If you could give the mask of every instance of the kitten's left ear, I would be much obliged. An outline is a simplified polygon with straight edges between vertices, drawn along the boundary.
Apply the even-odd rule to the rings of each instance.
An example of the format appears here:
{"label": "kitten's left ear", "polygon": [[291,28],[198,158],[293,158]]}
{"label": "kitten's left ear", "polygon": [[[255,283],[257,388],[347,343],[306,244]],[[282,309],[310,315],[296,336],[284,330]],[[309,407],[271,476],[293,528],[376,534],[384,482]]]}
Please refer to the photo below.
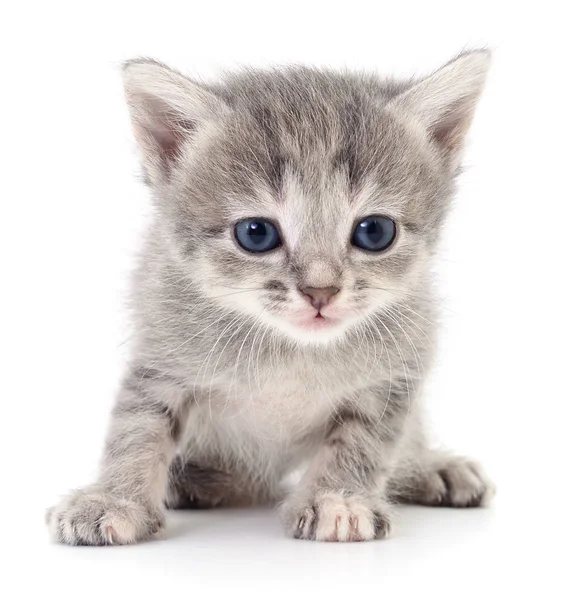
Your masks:
{"label": "kitten's left ear", "polygon": [[210,122],[219,120],[229,109],[223,101],[210,91],[165,65],[149,59],[139,59],[125,63],[123,71],[125,94],[130,111],[134,134],[141,151],[143,165],[151,183],[166,182],[178,160],[199,128]]}
{"label": "kitten's left ear", "polygon": [[437,145],[450,161],[454,168],[457,166],[465,135],[471,123],[475,108],[484,86],[491,59],[491,53],[487,50],[479,50],[465,53],[454,59],[428,77],[417,83],[390,101],[399,111],[408,113],[421,122]]}

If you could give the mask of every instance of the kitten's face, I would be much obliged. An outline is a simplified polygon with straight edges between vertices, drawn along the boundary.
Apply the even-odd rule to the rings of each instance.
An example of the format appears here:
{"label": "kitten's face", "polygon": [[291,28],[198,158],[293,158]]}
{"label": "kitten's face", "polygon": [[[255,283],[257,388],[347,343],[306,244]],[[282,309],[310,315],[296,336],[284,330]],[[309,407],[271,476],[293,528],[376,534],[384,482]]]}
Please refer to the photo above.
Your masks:
{"label": "kitten's face", "polygon": [[[145,166],[159,206],[162,220],[171,237],[177,259],[205,298],[235,314],[238,323],[266,323],[290,338],[309,344],[330,343],[355,327],[376,319],[407,294],[416,292],[447,208],[462,138],[489,59],[486,55],[465,55],[420,84],[382,84],[370,79],[299,69],[270,73],[237,74],[219,88],[203,88],[158,64],[134,63],[126,87],[138,138],[145,153]],[[460,61],[465,61],[475,85],[474,96],[469,95],[466,77],[459,95],[441,98],[460,76]]]}
{"label": "kitten's face", "polygon": [[206,296],[225,307],[265,322],[303,343],[324,343],[344,334],[350,328],[367,319],[377,320],[377,314],[416,286],[419,274],[427,261],[428,249],[415,223],[410,223],[401,206],[377,191],[377,185],[355,192],[351,190],[346,175],[339,169],[327,177],[323,187],[307,194],[296,175],[287,173],[281,193],[266,188],[259,191],[260,197],[232,199],[225,205],[223,215],[227,226],[211,238],[205,247],[196,250],[197,266],[193,272]]}
{"label": "kitten's face", "polygon": [[[254,317],[302,343],[328,343],[368,319],[377,322],[378,314],[415,288],[430,251],[425,231],[438,220],[431,195],[439,189],[439,177],[428,160],[425,147],[416,136],[387,117],[385,128],[379,127],[379,145],[387,155],[379,158],[369,147],[356,146],[354,157],[344,156],[337,139],[309,145],[306,159],[302,150],[283,162],[267,153],[258,124],[238,118],[229,121],[203,144],[197,159],[187,167],[186,189],[174,188],[180,202],[197,203],[202,210],[192,211],[179,240],[194,239],[189,245],[189,269],[206,297],[212,301],[245,317]],[[350,161],[366,167],[361,174],[352,172]],[[274,159],[277,163],[275,178],[268,172]],[[198,239],[193,225],[209,234]],[[309,137],[319,134],[308,130]]]}

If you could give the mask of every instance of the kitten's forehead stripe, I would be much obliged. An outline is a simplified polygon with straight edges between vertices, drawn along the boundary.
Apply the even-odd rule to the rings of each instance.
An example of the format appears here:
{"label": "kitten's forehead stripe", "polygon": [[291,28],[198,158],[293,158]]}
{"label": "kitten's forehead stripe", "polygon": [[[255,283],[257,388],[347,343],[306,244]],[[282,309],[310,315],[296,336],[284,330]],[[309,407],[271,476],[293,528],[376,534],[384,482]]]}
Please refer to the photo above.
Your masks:
{"label": "kitten's forehead stripe", "polygon": [[238,110],[251,116],[251,121],[261,138],[264,153],[269,155],[266,160],[267,170],[274,188],[278,189],[283,171],[289,166],[301,174],[311,167],[307,163],[316,160],[323,169],[345,169],[350,186],[356,185],[365,175],[365,168],[376,164],[373,130],[378,127],[383,130],[385,122],[379,123],[378,106],[382,103],[370,88],[369,82],[343,74],[339,83],[334,75],[311,69],[295,69],[273,73],[254,72],[232,77],[225,82],[228,101]]}

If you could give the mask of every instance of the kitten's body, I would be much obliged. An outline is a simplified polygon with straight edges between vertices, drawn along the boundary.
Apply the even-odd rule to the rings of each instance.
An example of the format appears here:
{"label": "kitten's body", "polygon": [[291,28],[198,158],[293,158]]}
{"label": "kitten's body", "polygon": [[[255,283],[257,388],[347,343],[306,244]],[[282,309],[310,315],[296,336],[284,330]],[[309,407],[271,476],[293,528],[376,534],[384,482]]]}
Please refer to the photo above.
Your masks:
{"label": "kitten's body", "polygon": [[[304,466],[305,476],[283,503],[282,513],[288,532],[296,537],[323,540],[370,539],[388,534],[390,500],[459,506],[482,505],[491,497],[492,488],[476,464],[432,452],[425,440],[419,392],[430,365],[436,317],[429,277],[430,261],[452,190],[461,142],[486,71],[485,53],[463,55],[425,82],[388,83],[372,78],[299,69],[233,76],[221,86],[200,87],[154,62],[133,62],[126,71],[126,90],[158,214],[148,238],[133,292],[136,330],[132,363],[115,410],[100,482],[64,500],[49,516],[54,536],[68,543],[127,543],[151,534],[162,525],[161,508],[272,501],[281,500],[280,483],[291,470]],[[350,232],[359,218],[381,213],[395,220],[399,233],[391,249],[375,257],[350,246]],[[280,228],[284,244],[265,255],[251,255],[241,251],[232,237],[232,224],[249,217],[266,217]],[[305,286],[336,290],[337,296],[322,308],[322,326],[307,317]]]}
{"label": "kitten's body", "polygon": [[[150,331],[148,347],[141,350],[145,338],[140,339],[137,354],[144,357],[142,362],[171,373],[193,393],[195,406],[190,410],[184,434],[184,460],[200,465],[218,468],[228,464],[241,477],[247,477],[259,491],[258,497],[279,498],[278,485],[288,470],[311,457],[331,425],[332,417],[350,406],[350,400],[370,386],[377,387],[382,393],[362,400],[375,417],[382,418],[387,401],[390,380],[408,381],[410,398],[409,422],[418,423],[420,410],[418,388],[430,361],[433,339],[434,302],[427,282],[402,300],[400,309],[380,317],[379,328],[359,329],[332,345],[301,346],[282,338],[267,339],[268,328],[254,320],[246,323],[211,307],[204,296],[192,291],[179,296],[173,291],[167,292],[167,280],[180,287],[192,285],[178,271],[171,276],[166,266],[166,275],[155,288],[159,292],[146,316],[143,332]],[[422,428],[415,426],[404,430],[404,442],[413,450],[401,452],[401,460],[407,468],[415,467],[420,459],[420,450],[425,447]],[[140,267],[140,278],[134,298],[146,298],[145,284],[160,279],[151,251]],[[185,307],[179,305],[177,319],[170,320],[170,302],[179,297],[190,298]],[[187,343],[185,330],[177,331],[178,323],[192,322],[187,337],[194,336],[193,343]]]}

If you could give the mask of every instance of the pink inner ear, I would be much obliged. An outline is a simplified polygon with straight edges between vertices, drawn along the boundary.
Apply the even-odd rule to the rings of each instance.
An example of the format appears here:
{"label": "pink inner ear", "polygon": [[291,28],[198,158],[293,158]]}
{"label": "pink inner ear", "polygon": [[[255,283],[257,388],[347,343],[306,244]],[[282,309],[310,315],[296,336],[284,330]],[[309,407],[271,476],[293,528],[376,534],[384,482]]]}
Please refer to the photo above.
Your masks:
{"label": "pink inner ear", "polygon": [[187,120],[184,115],[177,114],[159,98],[149,95],[138,98],[140,109],[134,115],[134,124],[135,134],[147,161],[146,166],[157,163],[159,169],[168,174],[179,156],[183,144],[195,127],[194,123]]}
{"label": "pink inner ear", "polygon": [[170,124],[169,126],[157,126],[152,128],[150,132],[156,144],[162,159],[166,166],[168,166],[177,159],[179,152],[181,146],[186,137],[187,132]]}
{"label": "pink inner ear", "polygon": [[433,137],[440,146],[449,152],[460,148],[463,142],[464,136],[469,126],[470,122],[471,107],[468,101],[464,99],[451,106],[447,112],[432,126],[431,131]]}

